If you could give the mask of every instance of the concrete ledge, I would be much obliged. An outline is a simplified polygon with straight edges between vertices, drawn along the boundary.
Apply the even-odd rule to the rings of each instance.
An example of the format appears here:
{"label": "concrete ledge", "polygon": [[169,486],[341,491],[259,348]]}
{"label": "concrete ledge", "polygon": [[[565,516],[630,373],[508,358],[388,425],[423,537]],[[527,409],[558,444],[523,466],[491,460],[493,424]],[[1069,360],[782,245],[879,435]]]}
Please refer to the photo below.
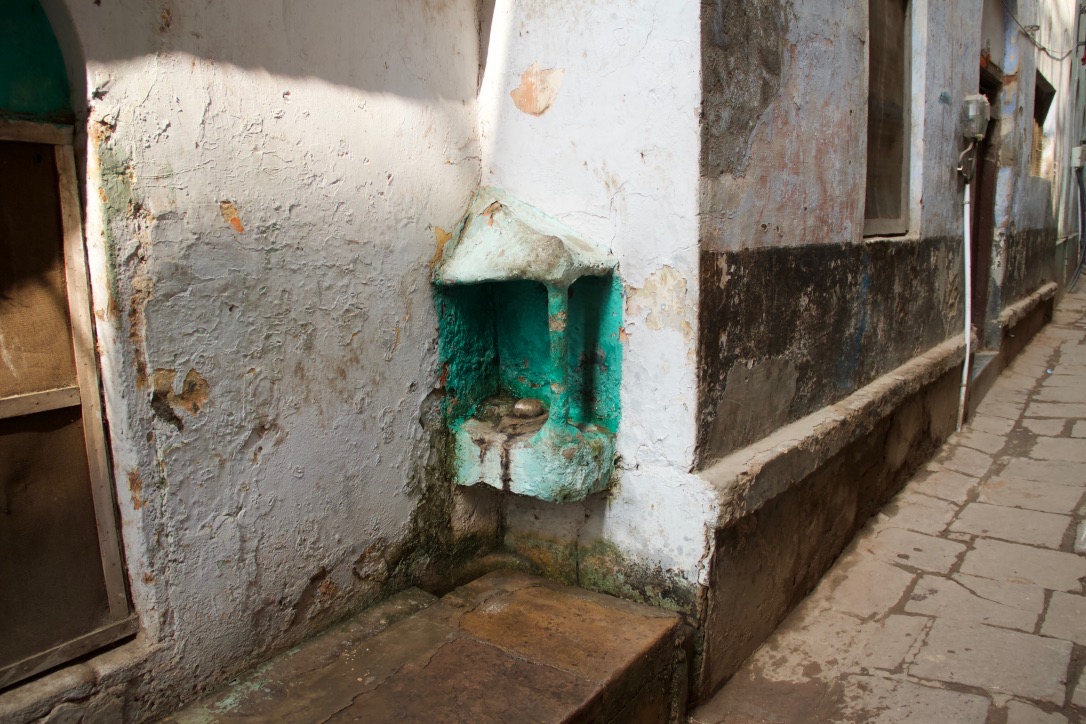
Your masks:
{"label": "concrete ledge", "polygon": [[1049,282],[1038,289],[1023,299],[1005,308],[999,315],[998,322],[1004,331],[1016,325],[1021,321],[1039,304],[1054,297],[1058,289],[1058,285],[1054,282]]}
{"label": "concrete ledge", "polygon": [[994,323],[998,331],[998,348],[989,351],[996,354],[983,368],[974,370],[967,401],[967,417],[971,417],[999,376],[1036,333],[1045,326],[1051,317],[1052,305],[1048,303],[1055,299],[1059,286],[1054,282],[1049,282],[1021,300],[1004,309]]}
{"label": "concrete ledge", "polygon": [[756,511],[769,501],[805,479],[847,446],[871,430],[879,422],[893,413],[904,400],[934,382],[964,359],[964,343],[962,335],[957,335],[880,377],[843,400],[782,428],[769,436],[730,455],[699,474],[719,492],[718,527],[724,527]]}

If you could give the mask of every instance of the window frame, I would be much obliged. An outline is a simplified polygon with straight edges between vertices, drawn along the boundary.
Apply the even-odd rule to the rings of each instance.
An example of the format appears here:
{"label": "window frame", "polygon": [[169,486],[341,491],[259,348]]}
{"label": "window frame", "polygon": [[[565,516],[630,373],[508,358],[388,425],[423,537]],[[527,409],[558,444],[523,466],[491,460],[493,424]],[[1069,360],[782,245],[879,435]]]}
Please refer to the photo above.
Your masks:
{"label": "window frame", "polygon": [[1055,99],[1057,92],[1055,88],[1042,72],[1038,68],[1035,73],[1034,98],[1031,133],[1031,147],[1029,169],[1029,176],[1036,178],[1049,178],[1045,172],[1043,156],[1048,140],[1044,133],[1044,126]]}
{"label": "window frame", "polygon": [[0,119],[0,142],[34,143],[52,147],[58,182],[63,261],[77,381],[76,386],[0,399],[0,418],[12,418],[65,407],[80,407],[103,577],[109,610],[108,620],[99,627],[22,659],[0,665],[0,690],[137,633],[140,625],[129,596],[126,566],[116,505],[97,356],[74,146],[74,129],[71,125],[18,120]]}
{"label": "window frame", "polygon": [[[902,96],[903,121],[902,130],[902,172],[900,184],[901,202],[901,214],[895,218],[867,218],[866,212],[867,185],[871,160],[870,145],[866,145],[864,188],[865,211],[863,237],[886,236],[903,236],[908,234],[910,229],[910,203],[912,102],[912,59],[913,17],[911,0],[900,0],[904,5],[905,12],[903,34],[903,62],[904,80]],[[866,55],[867,85],[866,110],[870,115],[871,103],[871,51],[872,45],[870,15],[871,3],[876,0],[869,0],[868,5],[869,15],[867,31]],[[865,126],[865,141],[870,141],[870,134]]]}

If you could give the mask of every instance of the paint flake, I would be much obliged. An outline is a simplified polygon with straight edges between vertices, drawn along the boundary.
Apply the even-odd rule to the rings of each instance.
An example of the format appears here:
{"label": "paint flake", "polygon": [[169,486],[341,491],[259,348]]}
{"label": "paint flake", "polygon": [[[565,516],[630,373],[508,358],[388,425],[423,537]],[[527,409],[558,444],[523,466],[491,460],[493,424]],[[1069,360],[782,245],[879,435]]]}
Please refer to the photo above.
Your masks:
{"label": "paint flake", "polygon": [[520,85],[510,93],[514,103],[519,110],[530,115],[539,116],[546,112],[551,106],[556,98],[564,77],[564,69],[541,69],[538,62],[532,65],[522,74]]}

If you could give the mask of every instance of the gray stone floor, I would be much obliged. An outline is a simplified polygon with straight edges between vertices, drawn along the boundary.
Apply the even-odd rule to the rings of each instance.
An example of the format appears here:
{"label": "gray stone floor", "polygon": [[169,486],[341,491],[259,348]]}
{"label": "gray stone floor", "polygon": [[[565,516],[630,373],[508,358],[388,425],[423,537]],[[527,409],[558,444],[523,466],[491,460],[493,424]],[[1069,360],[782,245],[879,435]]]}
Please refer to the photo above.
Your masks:
{"label": "gray stone floor", "polygon": [[1086,292],[1065,297],[1050,325],[1040,332],[989,392],[975,416],[864,530],[815,589],[715,698],[692,714],[691,722],[973,722],[993,724],[1028,722],[1078,722],[1086,719],[1086,523]]}

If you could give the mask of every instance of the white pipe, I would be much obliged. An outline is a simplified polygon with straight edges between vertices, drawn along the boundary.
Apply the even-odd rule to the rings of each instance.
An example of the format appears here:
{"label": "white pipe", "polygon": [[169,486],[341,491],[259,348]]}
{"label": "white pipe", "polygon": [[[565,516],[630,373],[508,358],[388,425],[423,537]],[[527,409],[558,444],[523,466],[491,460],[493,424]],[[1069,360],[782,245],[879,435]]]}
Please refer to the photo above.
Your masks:
{"label": "white pipe", "polygon": [[972,326],[971,322],[972,312],[971,255],[971,202],[972,182],[968,181],[965,186],[963,218],[964,222],[963,247],[964,285],[964,323],[965,357],[963,362],[958,415],[957,430],[961,430],[964,422],[966,411],[966,401],[970,374],[972,345]]}

